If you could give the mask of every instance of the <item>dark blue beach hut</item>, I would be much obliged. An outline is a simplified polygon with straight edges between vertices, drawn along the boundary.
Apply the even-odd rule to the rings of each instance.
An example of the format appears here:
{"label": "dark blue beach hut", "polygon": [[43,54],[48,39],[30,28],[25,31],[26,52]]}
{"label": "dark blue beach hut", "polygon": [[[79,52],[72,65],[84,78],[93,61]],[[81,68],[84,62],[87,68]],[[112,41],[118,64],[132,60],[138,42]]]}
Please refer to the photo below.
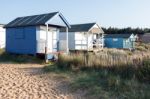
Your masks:
{"label": "dark blue beach hut", "polygon": [[6,52],[18,54],[30,54],[34,55],[47,52],[48,53],[54,53],[59,51],[59,29],[65,26],[67,31],[70,26],[69,24],[60,12],[53,12],[55,13],[51,13],[38,15],[29,16],[21,17],[16,18],[16,19],[9,23],[5,26],[6,30]]}
{"label": "dark blue beach hut", "polygon": [[109,48],[113,48],[128,49],[133,49],[135,45],[136,36],[133,34],[106,34],[104,37],[105,41],[104,39],[105,45],[105,47]]}

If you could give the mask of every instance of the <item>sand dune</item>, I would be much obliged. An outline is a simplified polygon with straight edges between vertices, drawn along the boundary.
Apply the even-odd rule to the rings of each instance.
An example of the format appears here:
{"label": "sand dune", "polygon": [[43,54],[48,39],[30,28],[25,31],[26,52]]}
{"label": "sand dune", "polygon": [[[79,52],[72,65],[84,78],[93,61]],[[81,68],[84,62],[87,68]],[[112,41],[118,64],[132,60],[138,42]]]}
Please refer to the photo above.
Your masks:
{"label": "sand dune", "polygon": [[81,94],[70,93],[69,89],[68,91],[68,86],[64,79],[59,80],[52,76],[47,76],[42,70],[43,65],[31,64],[2,64],[1,62],[0,67],[0,99],[79,99],[83,98],[79,95]]}

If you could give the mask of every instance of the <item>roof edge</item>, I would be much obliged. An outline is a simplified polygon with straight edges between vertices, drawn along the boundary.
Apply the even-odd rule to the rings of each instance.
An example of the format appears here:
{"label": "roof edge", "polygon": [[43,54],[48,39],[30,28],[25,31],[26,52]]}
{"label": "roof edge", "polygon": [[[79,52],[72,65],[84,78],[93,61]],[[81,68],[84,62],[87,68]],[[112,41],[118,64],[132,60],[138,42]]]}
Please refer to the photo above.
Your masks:
{"label": "roof edge", "polygon": [[[52,12],[50,13],[46,13],[33,15],[25,16],[15,18],[15,19],[4,26],[4,28],[8,28],[19,27],[23,27],[21,26],[9,26],[9,24],[19,18],[23,18],[28,17],[35,16],[39,15],[37,16],[48,14],[54,14],[54,16],[58,13],[60,12]],[[39,25],[44,25],[45,23],[41,24],[36,24]]]}
{"label": "roof edge", "polygon": [[74,25],[81,25],[92,24],[96,24],[96,22],[90,22],[92,23],[87,23],[75,24],[71,24],[71,26]]}
{"label": "roof edge", "polygon": [[59,15],[63,21],[67,26],[69,28],[71,28],[71,25],[69,23],[62,14],[63,13],[59,12],[58,11]]}
{"label": "roof edge", "polygon": [[39,15],[49,14],[53,14],[56,13],[54,14],[60,13],[58,11],[56,12],[45,13],[41,14],[36,14],[24,16],[18,17],[17,18],[27,17]]}

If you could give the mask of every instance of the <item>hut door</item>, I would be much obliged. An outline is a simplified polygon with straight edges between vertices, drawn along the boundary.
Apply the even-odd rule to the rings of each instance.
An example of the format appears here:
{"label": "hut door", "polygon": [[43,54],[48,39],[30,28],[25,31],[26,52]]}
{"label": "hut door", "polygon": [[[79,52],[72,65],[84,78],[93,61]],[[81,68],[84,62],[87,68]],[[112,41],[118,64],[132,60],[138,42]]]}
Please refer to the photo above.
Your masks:
{"label": "hut door", "polygon": [[52,52],[57,52],[58,50],[58,34],[57,29],[53,29],[55,30],[52,30]]}
{"label": "hut door", "polygon": [[131,46],[129,39],[125,39],[124,41],[123,48],[130,48]]}
{"label": "hut door", "polygon": [[[58,48],[58,34],[57,29],[53,29],[53,28],[49,30],[48,35],[48,53],[55,52],[57,52]],[[46,31],[42,30],[38,32],[37,33],[38,37],[37,35],[37,53],[45,53],[45,48],[46,44],[45,46],[46,40]]]}
{"label": "hut door", "polygon": [[57,52],[58,44],[58,34],[57,29],[50,29],[48,33],[48,53],[55,52]]}

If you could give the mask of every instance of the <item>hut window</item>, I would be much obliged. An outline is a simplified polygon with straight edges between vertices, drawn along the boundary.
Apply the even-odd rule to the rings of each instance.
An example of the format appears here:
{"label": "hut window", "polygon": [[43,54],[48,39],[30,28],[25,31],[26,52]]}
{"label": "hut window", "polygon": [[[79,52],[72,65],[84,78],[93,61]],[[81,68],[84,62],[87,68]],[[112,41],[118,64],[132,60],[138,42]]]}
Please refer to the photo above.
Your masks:
{"label": "hut window", "polygon": [[117,38],[113,38],[113,42],[114,40],[115,42],[119,40]]}
{"label": "hut window", "polygon": [[97,34],[93,34],[93,38],[96,39],[97,39]]}
{"label": "hut window", "polygon": [[24,39],[24,35],[26,35],[24,33],[24,29],[16,29],[15,36],[16,39]]}

